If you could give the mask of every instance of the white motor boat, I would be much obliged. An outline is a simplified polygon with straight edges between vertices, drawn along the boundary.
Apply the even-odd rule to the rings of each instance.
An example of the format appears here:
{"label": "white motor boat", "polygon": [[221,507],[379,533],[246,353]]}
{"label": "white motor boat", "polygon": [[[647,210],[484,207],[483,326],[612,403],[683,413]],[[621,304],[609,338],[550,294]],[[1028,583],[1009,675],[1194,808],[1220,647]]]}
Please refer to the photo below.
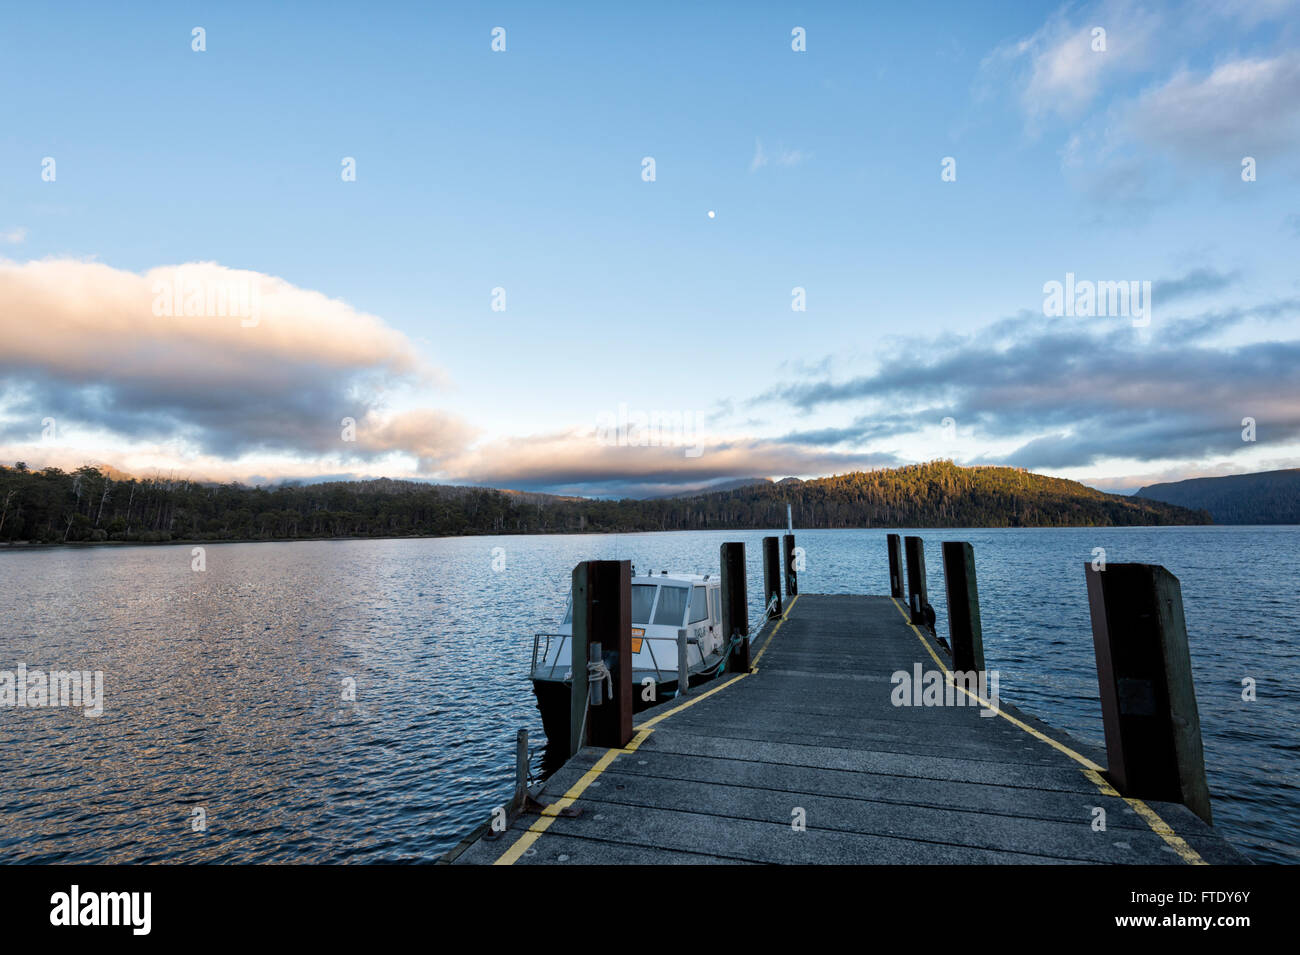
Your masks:
{"label": "white motor boat", "polygon": [[[637,712],[678,695],[682,676],[679,664],[679,632],[684,631],[686,651],[686,678],[688,687],[707,682],[725,671],[731,645],[721,619],[721,576],[660,572],[631,577],[632,675],[635,705]],[[535,634],[530,675],[549,742],[554,743],[568,740],[572,673],[572,593],[562,621],[553,632]]]}

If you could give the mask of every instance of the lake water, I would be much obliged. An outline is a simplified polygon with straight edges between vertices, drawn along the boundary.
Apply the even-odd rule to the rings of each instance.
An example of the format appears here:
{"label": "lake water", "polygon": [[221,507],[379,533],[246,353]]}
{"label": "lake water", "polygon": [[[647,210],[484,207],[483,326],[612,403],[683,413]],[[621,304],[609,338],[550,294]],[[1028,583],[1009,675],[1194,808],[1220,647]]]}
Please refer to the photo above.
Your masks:
{"label": "lake water", "polygon": [[[549,629],[562,613],[571,567],[581,559],[631,558],[639,568],[715,572],[721,541],[747,542],[752,620],[759,613],[761,531],[207,545],[204,572],[194,571],[189,545],[0,552],[0,668],[103,670],[104,713],[96,718],[66,708],[0,709],[0,862],[429,862],[506,799],[512,786],[515,731],[523,725],[540,745],[541,726],[526,676],[533,632]],[[1256,861],[1300,862],[1300,696],[1296,692],[1300,622],[1300,527],[1173,527],[1159,528],[926,530],[930,594],[946,636],[940,541],[966,539],[975,546],[988,666],[1000,671],[1003,698],[1090,742],[1102,737],[1083,565],[1103,546],[1108,560],[1161,563],[1181,578],[1216,824]],[[797,531],[808,563],[799,580],[803,592],[888,593],[885,530]],[[1257,701],[1242,701],[1242,679],[1257,681]]]}

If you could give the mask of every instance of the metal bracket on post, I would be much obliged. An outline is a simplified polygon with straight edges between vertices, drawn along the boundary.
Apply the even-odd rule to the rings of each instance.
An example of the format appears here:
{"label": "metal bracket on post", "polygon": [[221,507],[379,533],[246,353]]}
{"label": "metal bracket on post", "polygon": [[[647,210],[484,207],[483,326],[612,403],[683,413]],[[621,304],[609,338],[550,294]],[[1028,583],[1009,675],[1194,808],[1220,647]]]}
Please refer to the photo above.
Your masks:
{"label": "metal bracket on post", "polygon": [[678,674],[678,683],[677,696],[682,697],[688,695],[690,678],[688,650],[689,646],[688,633],[687,628],[679,628],[677,634]]}

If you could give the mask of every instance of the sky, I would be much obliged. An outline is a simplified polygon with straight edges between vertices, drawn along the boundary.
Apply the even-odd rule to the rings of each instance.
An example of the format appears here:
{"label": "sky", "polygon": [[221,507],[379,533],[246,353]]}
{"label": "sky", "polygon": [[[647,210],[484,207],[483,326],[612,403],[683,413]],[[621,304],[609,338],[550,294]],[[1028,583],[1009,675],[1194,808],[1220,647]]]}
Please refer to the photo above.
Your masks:
{"label": "sky", "polygon": [[[1159,481],[1300,465],[1300,0],[1192,0],[1186,3],[466,4],[41,4],[10,7],[0,33],[0,463],[71,468],[91,462],[134,474],[254,483],[382,476],[596,496],[671,494],[747,477],[810,477],[938,459],[1018,466],[1125,493]],[[1071,290],[1068,310],[1051,306],[1052,282]]]}

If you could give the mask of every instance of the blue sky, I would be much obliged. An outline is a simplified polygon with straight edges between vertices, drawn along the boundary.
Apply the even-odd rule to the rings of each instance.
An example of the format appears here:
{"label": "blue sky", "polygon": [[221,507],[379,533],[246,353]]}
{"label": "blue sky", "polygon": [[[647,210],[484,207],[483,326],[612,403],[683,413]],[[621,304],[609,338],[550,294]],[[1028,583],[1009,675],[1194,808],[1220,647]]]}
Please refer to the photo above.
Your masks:
{"label": "blue sky", "polygon": [[[0,268],[10,355],[0,355],[0,459],[177,471],[223,479],[386,475],[593,494],[652,493],[741,476],[807,476],[938,457],[1021,465],[1126,490],[1155,479],[1296,465],[1300,458],[1300,400],[1293,371],[1300,222],[1300,9],[1285,0],[1173,4],[786,4],[522,5],[180,4],[133,7],[129,16],[92,3],[12,9],[0,40]],[[158,271],[197,263],[200,283],[238,274],[266,282],[267,321],[249,329],[213,314],[166,322],[147,312]],[[1154,283],[1152,324],[1043,316],[1043,284],[1066,276]],[[600,437],[601,420],[619,409],[688,417],[696,430],[670,447],[624,446]],[[943,157],[956,159],[956,181],[940,181]],[[340,440],[340,420],[358,421],[356,440]],[[1258,440],[1241,440],[1244,417],[1257,419]],[[72,337],[85,345],[74,361],[58,344]],[[342,158],[356,159],[356,181],[341,180]],[[806,289],[807,311],[791,310],[793,288]],[[1244,156],[1256,159],[1256,180],[1241,180]],[[56,181],[41,179],[44,157],[57,160]],[[790,48],[793,28],[806,31],[806,52]],[[490,49],[496,26],[506,29],[505,52]],[[205,29],[206,50],[192,50],[192,28]],[[655,181],[642,179],[643,157],[654,157]],[[1106,50],[1092,50],[1094,27],[1105,29]],[[492,310],[493,288],[505,289],[505,311]]]}

